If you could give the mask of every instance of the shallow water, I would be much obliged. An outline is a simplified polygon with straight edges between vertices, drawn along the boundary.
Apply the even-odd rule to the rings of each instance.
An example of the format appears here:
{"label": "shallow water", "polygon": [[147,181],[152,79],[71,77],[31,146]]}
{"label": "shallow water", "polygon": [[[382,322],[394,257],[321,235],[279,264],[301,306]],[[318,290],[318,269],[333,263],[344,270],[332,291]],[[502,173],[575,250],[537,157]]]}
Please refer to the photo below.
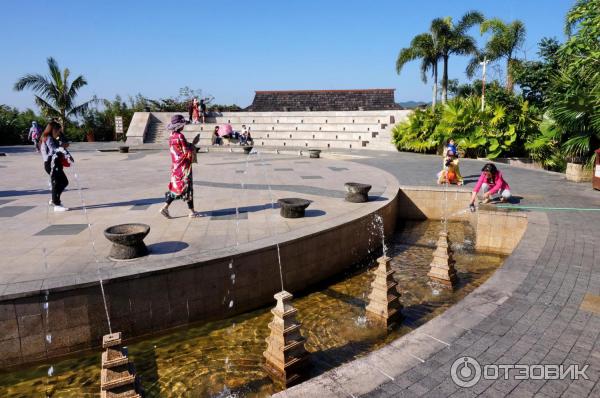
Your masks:
{"label": "shallow water", "polygon": [[[298,310],[298,319],[303,323],[303,335],[308,338],[306,346],[311,355],[310,376],[314,376],[369,352],[407,333],[445,310],[485,281],[504,259],[500,256],[475,253],[473,249],[474,235],[471,227],[464,223],[449,223],[449,236],[455,251],[456,266],[460,282],[454,291],[429,285],[427,275],[438,232],[443,227],[440,222],[428,221],[401,225],[387,248],[399,283],[404,319],[402,325],[387,332],[367,322],[364,310],[372,276],[369,267],[360,267],[337,279],[324,284],[314,291],[295,298],[293,304]],[[270,308],[265,308],[225,320],[188,327],[131,344],[128,348],[148,397],[264,397],[278,391],[261,367],[268,333],[267,323],[271,320]],[[99,395],[100,352],[0,374],[0,397],[90,397]],[[48,376],[48,369],[53,366],[52,376]]]}

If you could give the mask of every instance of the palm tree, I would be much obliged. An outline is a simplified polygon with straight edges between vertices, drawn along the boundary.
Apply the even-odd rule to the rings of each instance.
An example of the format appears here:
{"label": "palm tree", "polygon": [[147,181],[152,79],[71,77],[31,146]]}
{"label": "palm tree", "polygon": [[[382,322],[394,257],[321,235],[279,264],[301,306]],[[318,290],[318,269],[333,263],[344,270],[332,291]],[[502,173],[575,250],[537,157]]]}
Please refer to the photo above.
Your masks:
{"label": "palm tree", "polygon": [[474,38],[466,33],[469,28],[484,21],[482,13],[475,11],[469,11],[463,15],[457,24],[454,24],[451,17],[437,18],[432,21],[430,30],[439,46],[443,63],[442,90],[442,102],[446,104],[448,91],[448,61],[451,54],[466,55],[477,54],[477,46]]}
{"label": "palm tree", "polygon": [[15,83],[14,90],[19,91],[29,88],[35,93],[35,102],[41,109],[45,116],[58,119],[64,130],[70,117],[76,117],[84,114],[87,110],[89,105],[97,101],[96,98],[79,105],[74,103],[78,90],[88,84],[82,75],[77,76],[72,82],[69,82],[70,72],[68,67],[61,71],[55,59],[50,56],[47,60],[48,67],[50,72],[49,76],[45,76],[38,74],[28,74],[22,77]]}
{"label": "palm tree", "polygon": [[431,69],[433,80],[433,91],[432,106],[435,107],[437,98],[438,66],[438,62],[441,57],[441,53],[433,36],[429,33],[423,33],[414,37],[411,42],[409,47],[401,49],[396,61],[396,71],[398,75],[405,64],[416,59],[421,59],[420,72],[421,70],[421,78],[424,83],[427,83],[427,72]]}
{"label": "palm tree", "polygon": [[505,58],[506,60],[506,87],[507,91],[512,92],[514,87],[514,80],[512,75],[512,71],[517,61],[515,58],[515,52],[521,48],[525,40],[526,34],[525,26],[522,21],[516,20],[508,24],[499,19],[495,18],[484,21],[481,25],[481,34],[491,31],[492,35],[486,44],[483,52],[472,59],[467,68],[467,76],[472,77],[480,62],[484,57],[493,62]]}

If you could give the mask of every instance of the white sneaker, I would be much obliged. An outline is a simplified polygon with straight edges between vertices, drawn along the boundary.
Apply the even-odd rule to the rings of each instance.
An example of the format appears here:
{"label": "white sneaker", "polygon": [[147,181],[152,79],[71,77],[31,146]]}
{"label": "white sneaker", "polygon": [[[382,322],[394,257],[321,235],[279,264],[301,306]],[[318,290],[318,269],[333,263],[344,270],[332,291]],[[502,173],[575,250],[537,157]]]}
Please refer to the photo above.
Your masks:
{"label": "white sneaker", "polygon": [[54,208],[54,212],[62,212],[69,211],[69,208],[59,205],[60,206],[55,205]]}
{"label": "white sneaker", "polygon": [[54,204],[52,200],[51,199],[48,203],[49,206],[53,206]]}

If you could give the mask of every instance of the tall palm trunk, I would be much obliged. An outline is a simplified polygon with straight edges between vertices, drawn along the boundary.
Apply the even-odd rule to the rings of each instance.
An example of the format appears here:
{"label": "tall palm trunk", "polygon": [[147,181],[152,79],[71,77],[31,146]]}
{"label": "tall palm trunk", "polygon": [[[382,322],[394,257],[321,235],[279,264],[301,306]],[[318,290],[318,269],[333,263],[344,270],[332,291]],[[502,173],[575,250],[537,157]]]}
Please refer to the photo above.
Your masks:
{"label": "tall palm trunk", "polygon": [[449,56],[444,54],[443,59],[443,66],[442,87],[442,104],[446,104],[447,100],[448,82],[448,60]]}
{"label": "tall palm trunk", "polygon": [[514,81],[513,79],[511,69],[512,59],[510,56],[507,58],[506,75],[506,88],[507,92],[512,93],[513,93],[514,89]]}
{"label": "tall palm trunk", "polygon": [[438,76],[437,61],[433,66],[433,90],[432,107],[435,108],[437,100],[438,84]]}
{"label": "tall palm trunk", "polygon": [[61,116],[59,122],[61,124],[62,128],[62,132],[66,135],[66,119],[67,121],[66,114],[66,110],[62,109],[61,110]]}

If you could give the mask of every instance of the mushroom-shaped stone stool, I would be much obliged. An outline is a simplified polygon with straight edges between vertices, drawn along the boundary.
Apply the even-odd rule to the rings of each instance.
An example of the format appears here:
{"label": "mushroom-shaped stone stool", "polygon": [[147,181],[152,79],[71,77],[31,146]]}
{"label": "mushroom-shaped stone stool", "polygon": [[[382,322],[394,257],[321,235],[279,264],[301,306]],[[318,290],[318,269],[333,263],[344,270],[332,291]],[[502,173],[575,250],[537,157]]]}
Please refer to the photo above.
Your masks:
{"label": "mushroom-shaped stone stool", "polygon": [[313,148],[309,148],[309,157],[312,158],[320,158],[320,156],[321,150],[319,149]]}
{"label": "mushroom-shaped stone stool", "polygon": [[280,207],[280,215],[285,218],[301,218],[305,216],[305,209],[312,203],[308,200],[300,198],[285,198],[277,200]]}
{"label": "mushroom-shaped stone stool", "polygon": [[349,183],[345,183],[345,188],[347,192],[345,198],[346,201],[356,203],[362,203],[368,201],[368,193],[372,186],[368,184],[357,183],[351,182],[347,182]]}
{"label": "mushroom-shaped stone stool", "polygon": [[109,258],[115,260],[128,260],[144,256],[148,254],[148,250],[143,241],[150,231],[150,226],[139,223],[130,223],[128,224],[122,224],[109,227],[104,232],[105,237],[113,243],[110,251]]}

